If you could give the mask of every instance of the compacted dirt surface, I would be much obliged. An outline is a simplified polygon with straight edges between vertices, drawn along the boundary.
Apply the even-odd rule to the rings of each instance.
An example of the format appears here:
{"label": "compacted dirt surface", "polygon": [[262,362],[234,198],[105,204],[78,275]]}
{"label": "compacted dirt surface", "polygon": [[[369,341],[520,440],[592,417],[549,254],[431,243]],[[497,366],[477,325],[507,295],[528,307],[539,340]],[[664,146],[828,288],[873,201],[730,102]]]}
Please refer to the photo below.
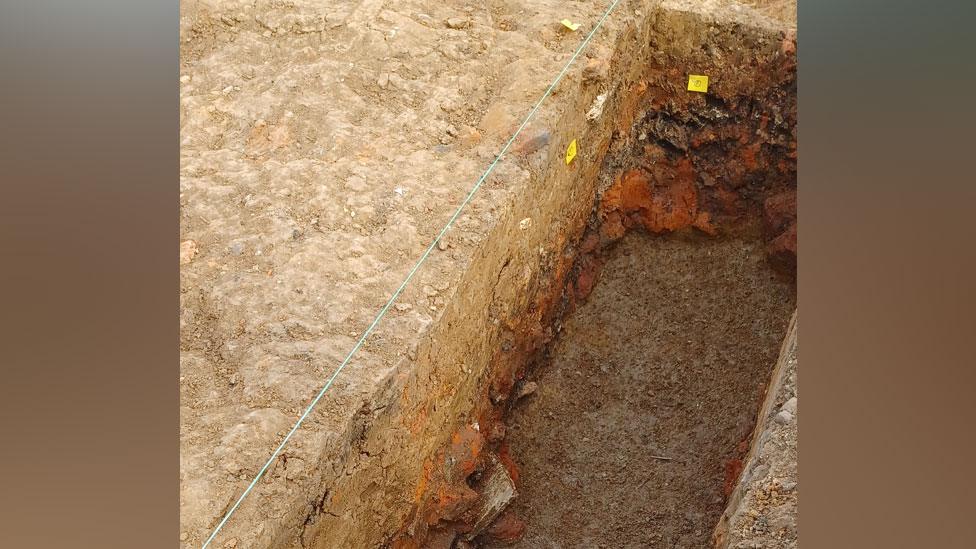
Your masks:
{"label": "compacted dirt surface", "polygon": [[585,547],[701,548],[708,545],[747,448],[755,420],[795,304],[793,284],[774,275],[766,261],[762,243],[753,240],[661,237],[632,232],[616,245],[591,296],[565,323],[549,362],[531,376],[538,388],[513,410],[508,431],[511,452],[520,470],[519,494],[511,508],[526,524],[525,537],[513,546],[525,549]]}
{"label": "compacted dirt surface", "polygon": [[[558,23],[567,16],[590,29],[609,2],[534,1],[529,6],[506,0],[446,2],[361,0],[319,1],[187,0],[181,3],[180,58],[180,259],[181,267],[180,478],[181,544],[199,547],[331,374],[583,39]],[[529,165],[560,156],[569,142],[556,129],[568,104],[589,99],[579,97],[580,73],[590,54],[606,59],[619,31],[635,14],[621,9],[589,46],[587,52],[473,200],[384,321],[252,496],[241,506],[216,543],[254,547],[311,545],[313,528],[335,536],[324,545],[359,546],[404,518],[362,505],[357,494],[336,494],[337,479],[351,479],[360,491],[375,482],[408,507],[419,474],[403,475],[376,451],[355,448],[365,427],[397,397],[377,393],[413,369],[399,364],[414,356],[418,339],[440,320],[473,256],[495,258],[480,246],[498,225],[519,227],[512,201],[529,180]],[[423,439],[418,432],[384,429],[390,448]],[[403,395],[403,407],[420,408],[419,399],[442,398],[426,388]],[[549,223],[538,223],[518,239],[544,240]],[[353,477],[360,457],[374,459],[365,482]],[[427,362],[462,373],[459,360]],[[584,108],[576,107],[571,121],[585,126]],[[512,246],[518,240],[504,234],[499,242]],[[484,311],[484,303],[468,304],[473,311]],[[404,456],[408,469],[421,460]],[[581,150],[578,166],[593,151]]]}
{"label": "compacted dirt surface", "polygon": [[[180,8],[180,477],[181,547],[200,547],[324,384],[602,14],[611,1],[505,0],[436,2],[369,0],[184,0]],[[418,541],[453,506],[442,490],[445,478],[465,482],[435,458],[460,430],[477,427],[476,404],[482,401],[512,332],[530,333],[534,351],[550,338],[535,299],[562,282],[567,258],[593,205],[595,182],[613,135],[628,131],[638,113],[636,97],[646,89],[648,57],[727,63],[732,59],[764,67],[792,55],[779,51],[782,24],[730,2],[623,0],[493,172],[380,324],[210,547],[377,547],[399,538]],[[683,92],[691,66],[655,73],[668,90]],[[578,138],[580,152],[571,166],[562,162],[568,143]],[[657,52],[648,51],[651,36],[668,36]],[[559,24],[562,18],[582,25],[576,33]],[[706,51],[705,34],[723,47]],[[547,471],[526,465],[526,474]]]}

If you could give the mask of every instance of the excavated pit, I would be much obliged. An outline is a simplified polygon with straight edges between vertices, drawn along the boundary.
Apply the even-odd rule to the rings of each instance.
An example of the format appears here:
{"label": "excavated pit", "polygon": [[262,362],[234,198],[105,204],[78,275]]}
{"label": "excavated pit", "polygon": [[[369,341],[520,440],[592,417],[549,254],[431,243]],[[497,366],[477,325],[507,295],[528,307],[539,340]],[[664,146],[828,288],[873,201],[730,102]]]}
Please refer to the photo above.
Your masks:
{"label": "excavated pit", "polygon": [[[501,332],[479,387],[481,395],[465,422],[426,464],[420,503],[391,543],[394,547],[702,547],[723,542],[716,529],[746,459],[781,344],[795,308],[796,224],[796,124],[795,38],[774,26],[671,7],[653,11],[644,35],[634,33],[627,38],[644,43],[636,53],[626,38],[610,61],[591,59],[582,73],[592,99],[589,112],[601,170],[592,176],[579,171],[573,199],[589,204],[587,216],[561,230],[562,253],[539,261],[520,304],[502,309]],[[707,94],[686,90],[690,73],[710,76]],[[559,176],[533,172],[541,182]],[[508,259],[498,277],[514,265]]]}
{"label": "excavated pit", "polygon": [[694,234],[661,238],[637,233],[627,235],[608,253],[600,280],[586,301],[566,320],[547,360],[527,375],[525,384],[535,390],[517,402],[506,420],[506,442],[521,474],[517,495],[509,511],[525,524],[525,537],[513,545],[520,548],[569,547],[706,547],[741,467],[764,392],[795,302],[792,285],[771,271],[761,242],[754,239],[702,237]]}
{"label": "excavated pit", "polygon": [[[793,304],[796,255],[796,44],[792,31],[746,7],[722,0],[623,0],[604,21],[605,2],[412,2],[288,1],[181,3],[181,420],[180,547],[199,547],[220,527],[211,547],[460,549],[517,543],[519,547],[664,547],[739,546],[747,481],[770,410],[782,404],[783,355],[774,355]],[[517,128],[525,129],[361,346],[356,341],[479,176]],[[598,21],[604,22],[537,111],[534,103]],[[336,381],[307,417],[301,412],[331,374]],[[689,74],[709,77],[707,93],[688,91]],[[284,439],[288,443],[267,468],[261,466]],[[352,347],[356,352],[347,369],[335,370]],[[567,145],[576,140],[579,154],[567,164]],[[582,24],[574,33],[558,22],[565,17]],[[289,440],[286,433],[300,417],[308,418]]]}
{"label": "excavated pit", "polygon": [[[775,390],[776,354],[795,306],[796,224],[796,34],[749,9],[725,2],[633,0],[622,3],[536,115],[351,365],[220,533],[219,546],[273,548],[391,547],[395,549],[498,547],[697,547],[728,542],[721,529],[741,497],[740,471],[751,455]],[[266,5],[270,14],[246,25],[237,38],[265,53],[281,49],[288,61],[304,59],[325,77],[348,65],[349,46],[374,16],[408,24],[399,74],[360,82],[358,69],[345,75],[365,115],[396,95],[416,120],[447,116],[415,72],[413,53],[439,42],[450,59],[481,60],[476,41],[456,49],[447,40],[465,33],[484,35],[488,60],[516,59],[532,45],[532,61],[495,82],[460,72],[441,85],[473,88],[451,108],[457,143],[417,140],[400,169],[426,181],[405,194],[399,215],[377,183],[386,162],[367,147],[327,152],[308,174],[274,171],[312,153],[288,149],[288,126],[257,125],[239,147],[269,170],[267,180],[251,177],[241,204],[271,203],[267,214],[242,216],[232,207],[210,231],[210,210],[226,187],[188,176],[200,205],[190,234],[240,250],[237,223],[256,233],[272,232],[253,218],[272,221],[289,208],[304,209],[305,193],[285,202],[280,196],[325,185],[313,201],[317,240],[289,228],[280,263],[249,266],[255,276],[291,283],[269,295],[218,274],[218,261],[186,264],[185,283],[207,287],[217,298],[187,299],[186,382],[181,394],[181,509],[182,547],[199,546],[213,531],[290,423],[309,386],[317,388],[358,314],[375,314],[350,287],[384,296],[400,279],[393,245],[413,232],[416,241],[439,231],[445,198],[460,184],[443,175],[448,158],[463,170],[498,150],[536,99],[529,89],[552,77],[576,39],[557,23],[566,6],[540,1],[533,26],[518,31],[524,15],[518,3],[492,2],[484,15],[471,8],[468,22],[437,30],[405,19],[420,7],[372,2],[345,3],[346,16],[296,16],[290,3]],[[338,303],[317,334],[282,314],[265,332],[248,325],[248,291],[267,298],[266,306],[298,300],[297,318],[315,319],[324,302],[304,306],[305,280],[328,264]],[[186,40],[191,58],[213,54],[194,77],[204,81],[225,50],[205,37],[218,23],[205,17]],[[303,86],[270,64],[254,80],[296,91]],[[332,123],[328,113],[295,107],[306,134]],[[306,79],[311,105],[333,100],[318,76]],[[221,169],[233,174],[245,164],[208,133],[208,146],[234,161]],[[335,120],[380,126],[394,119],[337,113]],[[375,226],[348,213],[334,200],[345,192]],[[381,264],[383,277],[346,281],[346,271],[357,265],[370,274]],[[708,75],[708,93],[688,91],[688,75]],[[330,165],[372,164],[356,179]],[[541,25],[542,9],[548,30],[534,41],[513,40]],[[383,51],[384,36],[375,31],[361,45]],[[563,160],[570,141],[579,142],[579,153],[570,164]],[[334,58],[321,66],[307,39]],[[332,225],[318,222],[321,213],[335,213]],[[482,94],[471,81],[496,86]]]}

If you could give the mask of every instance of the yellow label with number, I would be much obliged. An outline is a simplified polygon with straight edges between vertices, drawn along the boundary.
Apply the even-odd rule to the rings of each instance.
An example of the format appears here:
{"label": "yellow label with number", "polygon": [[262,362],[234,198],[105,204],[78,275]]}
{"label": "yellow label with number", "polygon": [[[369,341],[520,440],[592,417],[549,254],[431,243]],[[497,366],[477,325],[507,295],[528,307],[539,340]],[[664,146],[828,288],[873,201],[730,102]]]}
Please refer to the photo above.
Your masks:
{"label": "yellow label with number", "polygon": [[564,18],[561,22],[562,25],[572,31],[574,31],[578,29],[580,25],[579,23],[573,23],[569,20]]}
{"label": "yellow label with number", "polygon": [[690,75],[688,83],[688,90],[698,92],[707,92],[708,84],[708,76],[698,75]]}
{"label": "yellow label with number", "polygon": [[565,161],[568,166],[577,155],[577,141],[575,138],[569,145],[566,152]]}

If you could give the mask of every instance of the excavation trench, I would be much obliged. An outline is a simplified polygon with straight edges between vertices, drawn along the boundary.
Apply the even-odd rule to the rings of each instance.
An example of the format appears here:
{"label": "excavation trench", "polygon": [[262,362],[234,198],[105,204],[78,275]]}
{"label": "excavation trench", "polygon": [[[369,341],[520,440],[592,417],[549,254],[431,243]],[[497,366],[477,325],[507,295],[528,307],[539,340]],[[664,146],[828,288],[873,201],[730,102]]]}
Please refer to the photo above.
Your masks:
{"label": "excavation trench", "polygon": [[[795,304],[796,226],[796,41],[787,31],[747,11],[715,9],[706,14],[683,2],[665,2],[627,24],[612,47],[583,59],[579,77],[561,84],[575,91],[562,114],[543,117],[517,142],[510,159],[532,175],[484,241],[439,317],[379,396],[381,406],[365,406],[353,427],[344,469],[306,509],[300,539],[302,546],[479,547],[700,547],[709,545],[739,479]],[[689,74],[710,77],[706,94],[687,90]],[[570,163],[563,162],[567,144],[577,138],[581,153]]]}
{"label": "excavation trench", "polygon": [[[796,218],[795,41],[785,33],[766,26],[700,16],[692,11],[663,9],[651,13],[644,35],[632,33],[609,61],[594,58],[583,71],[583,87],[591,83],[588,143],[596,143],[598,171],[569,167],[574,181],[563,187],[573,200],[554,235],[559,252],[533,261],[531,254],[510,254],[498,272],[496,284],[523,277],[523,291],[509,303],[493,302],[488,309],[500,327],[468,418],[426,462],[418,505],[390,544],[401,547],[700,547],[723,541],[714,532],[747,457],[780,348],[795,307]],[[709,75],[708,93],[687,91],[689,74]],[[565,176],[539,169],[535,178],[549,182]],[[644,46],[635,53],[631,40]]]}
{"label": "excavation trench", "polygon": [[[525,533],[514,547],[706,547],[744,460],[752,429],[794,305],[791,285],[769,269],[761,241],[743,238],[703,238],[693,234],[663,238],[629,233],[609,252],[597,285],[584,303],[568,317],[544,361],[527,374],[522,386],[533,390],[514,404],[506,420],[505,444],[519,471],[518,494],[504,519]],[[499,539],[485,545],[499,548],[509,532],[492,531]]]}

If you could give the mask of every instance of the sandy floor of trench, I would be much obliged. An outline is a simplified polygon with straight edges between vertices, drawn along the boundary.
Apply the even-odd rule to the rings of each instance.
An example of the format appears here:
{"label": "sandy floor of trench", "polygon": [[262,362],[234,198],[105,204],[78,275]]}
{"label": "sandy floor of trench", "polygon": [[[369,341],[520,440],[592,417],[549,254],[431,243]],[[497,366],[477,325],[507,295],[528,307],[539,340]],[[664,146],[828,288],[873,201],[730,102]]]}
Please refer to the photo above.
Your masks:
{"label": "sandy floor of trench", "polygon": [[726,500],[726,473],[744,453],[760,401],[796,300],[793,288],[769,271],[760,243],[735,239],[663,238],[631,233],[613,249],[594,293],[566,323],[549,363],[534,374],[539,389],[520,403],[510,419],[509,442],[522,474],[513,510],[528,524],[525,536],[514,548],[598,547],[705,547]]}

